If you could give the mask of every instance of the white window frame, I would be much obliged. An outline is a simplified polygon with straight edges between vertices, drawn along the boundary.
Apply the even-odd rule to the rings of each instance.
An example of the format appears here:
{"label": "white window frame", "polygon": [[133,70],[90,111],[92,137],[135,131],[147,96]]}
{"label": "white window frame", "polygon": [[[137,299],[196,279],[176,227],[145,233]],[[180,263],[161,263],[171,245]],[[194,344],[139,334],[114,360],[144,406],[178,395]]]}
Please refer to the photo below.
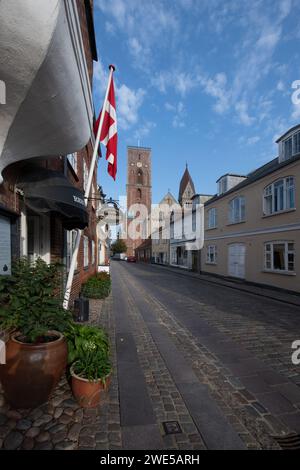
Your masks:
{"label": "white window frame", "polygon": [[84,191],[86,190],[87,186],[89,173],[88,170],[88,166],[85,159],[83,157],[83,185]]}
{"label": "white window frame", "polygon": [[284,160],[288,160],[294,156],[299,154],[300,152],[300,131],[298,131],[288,137],[284,140],[282,142],[282,150],[283,158]]}
{"label": "white window frame", "polygon": [[77,174],[78,166],[77,168],[78,162],[78,157],[77,152],[75,152],[67,155],[67,158],[70,165],[75,173]]}
{"label": "white window frame", "polygon": [[84,254],[83,258],[83,264],[84,268],[88,268],[89,266],[89,238],[86,236],[84,236],[83,239],[83,250]]}
{"label": "white window frame", "polygon": [[208,228],[210,229],[217,228],[217,210],[216,208],[212,208],[208,210]]}
{"label": "white window frame", "polygon": [[[264,270],[269,272],[273,272],[285,274],[287,273],[291,274],[295,274],[295,256],[296,252],[295,247],[295,241],[277,240],[275,241],[269,241],[264,243]],[[274,246],[279,244],[284,245],[284,263],[285,269],[274,269]],[[293,255],[293,269],[289,269],[289,255]],[[293,245],[293,248],[290,246]]]}
{"label": "white window frame", "polygon": [[92,265],[95,265],[96,258],[95,247],[95,242],[96,241],[92,240]]}
{"label": "white window frame", "polygon": [[[69,271],[72,257],[75,247],[77,232],[76,230],[70,230],[72,231],[67,231],[67,236],[66,234],[67,240],[67,247],[66,260],[66,264],[67,272]],[[79,269],[78,268],[78,256],[76,260],[75,270]]]}
{"label": "white window frame", "polygon": [[[246,200],[244,196],[237,196],[229,202],[229,223],[232,224],[243,222],[246,220]],[[238,217],[236,217],[236,209],[238,213]],[[239,204],[238,205],[237,209],[235,205],[235,204]]]}
{"label": "white window frame", "polygon": [[[266,216],[280,213],[289,210],[295,209],[296,193],[295,176],[288,176],[286,177],[277,179],[270,184],[264,188],[263,197],[263,212]],[[279,183],[282,183],[283,187],[283,207],[276,210],[275,205],[275,199],[276,187],[279,186]],[[289,194],[292,189],[293,193],[293,202],[294,202],[293,206],[289,204]],[[271,204],[271,211],[269,211],[267,202],[267,198],[270,198]]]}
{"label": "white window frame", "polygon": [[217,246],[215,245],[208,245],[207,247],[206,260],[206,264],[217,264]]}

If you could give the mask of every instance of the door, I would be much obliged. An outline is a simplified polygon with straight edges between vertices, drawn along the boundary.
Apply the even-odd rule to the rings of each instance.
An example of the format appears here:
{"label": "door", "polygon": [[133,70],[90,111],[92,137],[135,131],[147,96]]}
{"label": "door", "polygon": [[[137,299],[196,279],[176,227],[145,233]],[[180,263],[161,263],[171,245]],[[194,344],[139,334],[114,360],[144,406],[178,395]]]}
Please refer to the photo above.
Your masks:
{"label": "door", "polygon": [[46,263],[50,263],[50,221],[48,216],[44,215],[27,215],[27,251],[28,259],[32,262],[36,261],[39,258],[43,259]]}
{"label": "door", "polygon": [[0,275],[11,275],[11,228],[10,221],[8,218],[0,216]]}
{"label": "door", "polygon": [[245,262],[246,248],[244,244],[231,244],[233,245],[229,245],[229,258],[228,262],[229,264],[228,269],[229,275],[234,277],[241,278],[245,278]]}

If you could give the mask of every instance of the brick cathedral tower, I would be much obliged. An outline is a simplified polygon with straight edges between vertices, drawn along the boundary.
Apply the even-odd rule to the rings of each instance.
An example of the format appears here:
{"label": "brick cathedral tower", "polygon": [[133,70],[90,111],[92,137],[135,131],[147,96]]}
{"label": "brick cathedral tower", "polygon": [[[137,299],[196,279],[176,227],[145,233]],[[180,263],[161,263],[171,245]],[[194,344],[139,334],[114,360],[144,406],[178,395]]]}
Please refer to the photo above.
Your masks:
{"label": "brick cathedral tower", "polygon": [[[128,226],[130,226],[132,214],[130,212],[130,207],[134,204],[142,204],[146,206],[149,216],[151,212],[152,196],[151,162],[151,148],[135,147],[128,146],[127,151],[127,204]],[[133,241],[128,235],[127,242],[127,255],[130,256],[135,255],[135,249],[141,245],[144,239],[143,237]]]}

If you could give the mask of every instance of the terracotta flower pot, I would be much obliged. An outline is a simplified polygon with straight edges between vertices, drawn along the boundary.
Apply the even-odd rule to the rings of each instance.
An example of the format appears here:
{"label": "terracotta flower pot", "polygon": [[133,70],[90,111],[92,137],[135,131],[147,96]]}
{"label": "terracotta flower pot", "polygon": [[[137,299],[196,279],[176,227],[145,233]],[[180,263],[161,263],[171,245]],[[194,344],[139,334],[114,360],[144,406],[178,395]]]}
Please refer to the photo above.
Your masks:
{"label": "terracotta flower pot", "polygon": [[53,390],[58,383],[66,367],[67,361],[67,344],[63,335],[56,331],[49,331],[48,334],[57,338],[53,341],[39,344],[34,344],[24,343],[18,340],[20,333],[16,333],[12,335],[10,340],[6,344],[6,364],[0,366],[0,379],[3,387],[5,399],[15,408],[33,408],[47,402]]}
{"label": "terracotta flower pot", "polygon": [[74,371],[74,366],[71,366],[70,371],[72,378],[72,391],[75,398],[81,407],[86,408],[93,408],[99,405],[100,399],[101,390],[103,390],[103,384],[101,379],[90,381],[77,375]]}

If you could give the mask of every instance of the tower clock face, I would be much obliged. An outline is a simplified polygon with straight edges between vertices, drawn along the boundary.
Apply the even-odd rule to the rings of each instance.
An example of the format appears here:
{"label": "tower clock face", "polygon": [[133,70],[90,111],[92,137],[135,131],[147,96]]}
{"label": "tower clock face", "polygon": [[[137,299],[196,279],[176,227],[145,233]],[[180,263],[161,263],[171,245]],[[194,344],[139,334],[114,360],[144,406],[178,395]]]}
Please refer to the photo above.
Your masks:
{"label": "tower clock face", "polygon": [[137,162],[137,167],[141,168],[142,167],[142,163],[141,162]]}

